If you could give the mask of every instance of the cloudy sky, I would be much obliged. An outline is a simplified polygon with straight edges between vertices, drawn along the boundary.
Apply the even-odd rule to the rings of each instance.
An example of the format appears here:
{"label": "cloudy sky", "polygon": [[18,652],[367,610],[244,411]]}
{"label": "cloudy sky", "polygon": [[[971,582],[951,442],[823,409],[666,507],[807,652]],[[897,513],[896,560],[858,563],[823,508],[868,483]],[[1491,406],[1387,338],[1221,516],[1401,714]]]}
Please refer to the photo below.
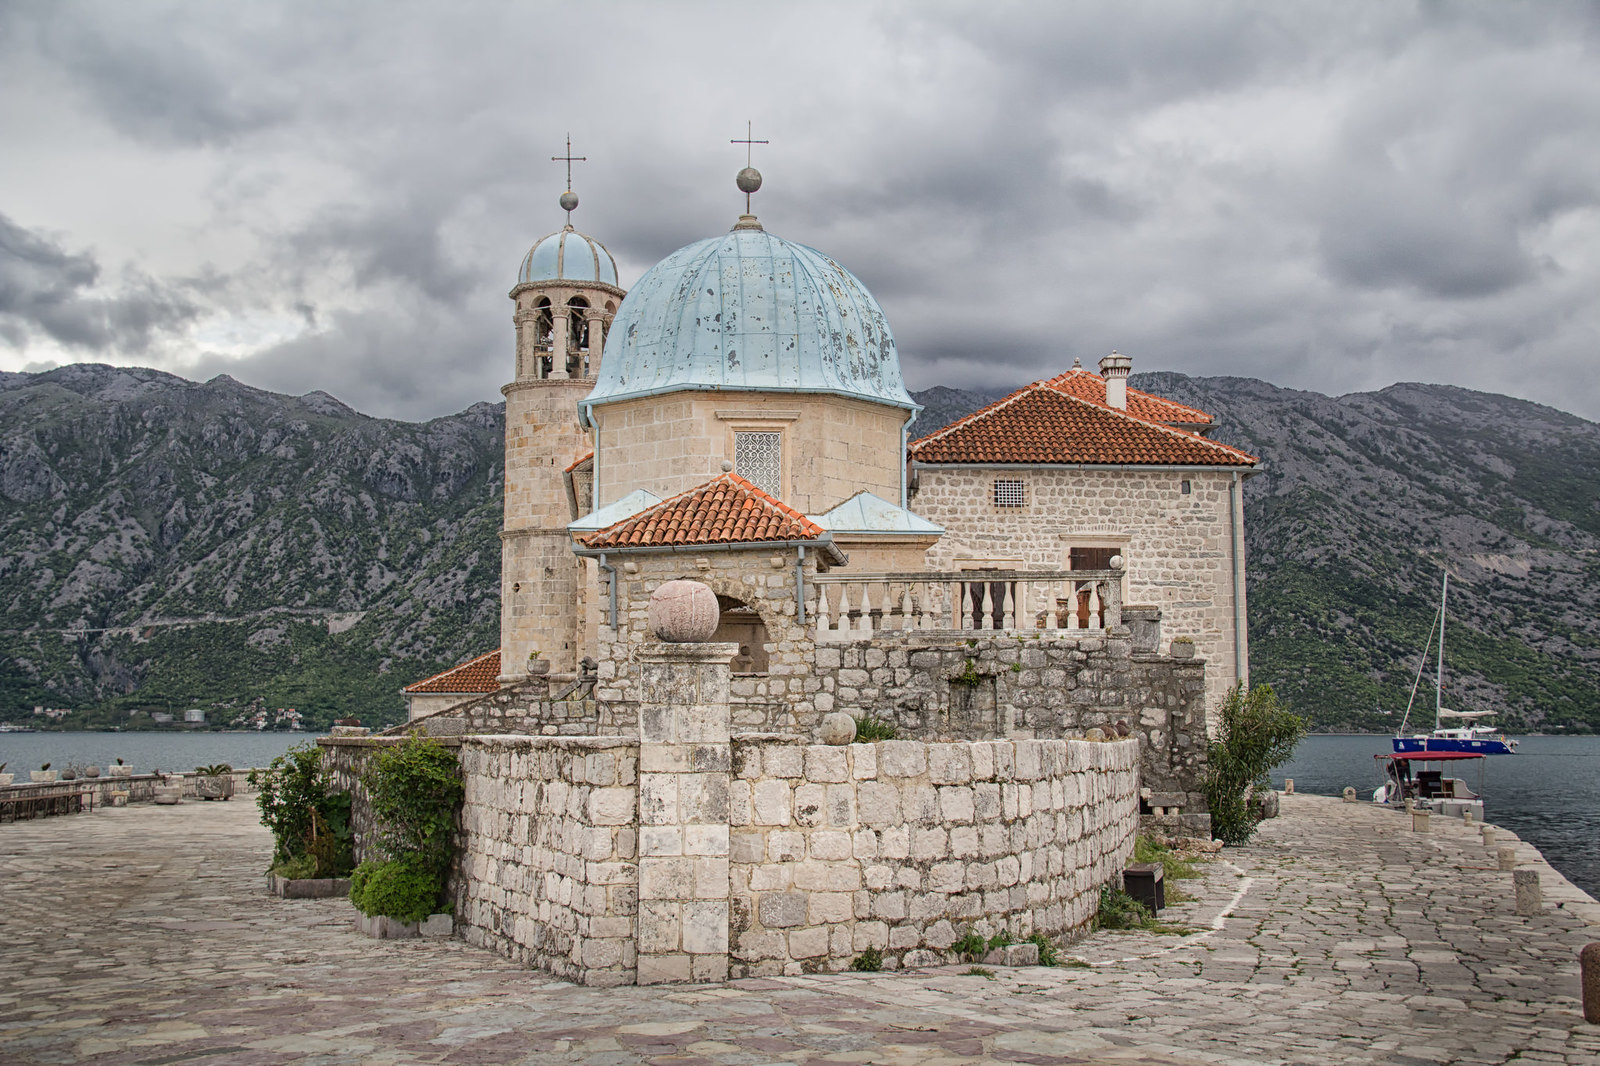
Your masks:
{"label": "cloudy sky", "polygon": [[561,224],[563,136],[573,135],[578,226],[610,247],[628,284],[670,250],[729,228],[743,204],[732,182],[745,150],[729,143],[753,119],[766,186],[755,205],[768,230],[828,252],[862,278],[888,311],[910,386],[1012,386],[1119,348],[1141,369],[1243,375],[1332,394],[1425,380],[1513,394],[1600,420],[1600,6],[1559,2],[1029,3],[409,3],[9,2],[0,18],[0,371],[86,360],[155,367],[200,380],[222,372],[275,392],[329,391],[367,413],[423,419],[497,396],[512,367],[511,282],[529,244]]}

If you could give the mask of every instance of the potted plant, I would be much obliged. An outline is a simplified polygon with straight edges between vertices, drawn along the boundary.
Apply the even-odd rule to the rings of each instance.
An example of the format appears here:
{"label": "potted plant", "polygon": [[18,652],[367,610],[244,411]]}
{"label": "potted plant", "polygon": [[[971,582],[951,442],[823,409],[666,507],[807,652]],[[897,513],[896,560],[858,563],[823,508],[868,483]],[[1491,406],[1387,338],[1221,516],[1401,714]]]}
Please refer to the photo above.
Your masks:
{"label": "potted plant", "polygon": [[11,786],[15,774],[4,773],[7,763],[0,762],[0,787]]}
{"label": "potted plant", "polygon": [[196,767],[195,787],[197,796],[202,799],[226,800],[232,797],[235,788],[232,765],[225,763]]}
{"label": "potted plant", "polygon": [[101,776],[101,768],[95,764],[87,767],[84,773],[85,778],[96,779]]}
{"label": "potted plant", "polygon": [[80,776],[81,768],[75,763],[70,763],[60,771],[59,780],[64,782],[75,781]]}
{"label": "potted plant", "polygon": [[39,770],[30,772],[30,778],[33,783],[52,783],[56,781],[57,775],[55,771],[51,770],[51,762],[45,762],[41,766]]}
{"label": "potted plant", "polygon": [[114,777],[131,777],[133,772],[133,767],[124,763],[123,759],[119,757],[115,760],[115,765],[108,767],[109,776]]}

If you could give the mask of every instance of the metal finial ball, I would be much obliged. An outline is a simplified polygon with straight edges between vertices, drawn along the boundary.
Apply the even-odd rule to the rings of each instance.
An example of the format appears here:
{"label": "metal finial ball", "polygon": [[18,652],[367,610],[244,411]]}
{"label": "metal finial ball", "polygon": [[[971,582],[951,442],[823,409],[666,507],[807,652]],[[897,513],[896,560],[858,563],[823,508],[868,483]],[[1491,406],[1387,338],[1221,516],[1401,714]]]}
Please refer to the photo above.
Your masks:
{"label": "metal finial ball", "polygon": [[736,184],[740,191],[750,195],[759,190],[762,184],[762,176],[759,171],[752,167],[746,167],[739,172],[736,178]]}
{"label": "metal finial ball", "polygon": [[569,212],[573,211],[578,206],[579,200],[577,195],[569,189],[560,196],[559,202],[562,209]]}

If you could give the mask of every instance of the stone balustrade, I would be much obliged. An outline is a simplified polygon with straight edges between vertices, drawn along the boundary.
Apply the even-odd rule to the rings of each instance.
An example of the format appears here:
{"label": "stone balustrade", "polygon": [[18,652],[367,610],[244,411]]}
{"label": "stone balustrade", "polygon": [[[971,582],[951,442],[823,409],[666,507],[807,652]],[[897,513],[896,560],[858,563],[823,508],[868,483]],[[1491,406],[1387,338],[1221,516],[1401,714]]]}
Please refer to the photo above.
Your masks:
{"label": "stone balustrade", "polygon": [[1105,631],[1121,625],[1124,570],[1081,570],[1073,571],[944,571],[818,575],[812,579],[816,591],[810,602],[816,642],[852,641],[875,635],[919,631],[952,632],[1042,632],[1052,635]]}

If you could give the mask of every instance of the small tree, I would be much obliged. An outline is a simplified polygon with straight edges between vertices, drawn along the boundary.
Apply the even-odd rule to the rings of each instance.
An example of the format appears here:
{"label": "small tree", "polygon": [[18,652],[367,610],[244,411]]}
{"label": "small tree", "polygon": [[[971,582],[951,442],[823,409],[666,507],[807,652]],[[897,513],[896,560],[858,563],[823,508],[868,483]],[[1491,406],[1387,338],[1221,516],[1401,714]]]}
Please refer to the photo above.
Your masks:
{"label": "small tree", "polygon": [[248,782],[259,790],[257,801],[262,823],[274,834],[273,870],[292,872],[284,876],[337,877],[348,873],[352,864],[353,835],[350,824],[350,796],[345,793],[330,793],[321,750],[314,742],[292,748],[274,759],[266,770],[252,770]]}
{"label": "small tree", "polygon": [[403,921],[416,921],[434,911],[441,903],[453,855],[454,817],[463,794],[463,783],[455,755],[437,742],[414,733],[401,743],[379,751],[363,778],[376,828],[376,850],[379,856],[361,864],[352,879],[351,902],[369,916],[380,914]]}
{"label": "small tree", "polygon": [[1204,789],[1211,814],[1213,836],[1229,844],[1242,844],[1254,833],[1259,817],[1249,801],[1252,788],[1268,788],[1268,772],[1292,758],[1295,747],[1305,733],[1305,721],[1282,706],[1270,685],[1260,685],[1246,693],[1240,684],[1230,690],[1222,707],[1217,738],[1208,745],[1209,765],[1204,778]]}

